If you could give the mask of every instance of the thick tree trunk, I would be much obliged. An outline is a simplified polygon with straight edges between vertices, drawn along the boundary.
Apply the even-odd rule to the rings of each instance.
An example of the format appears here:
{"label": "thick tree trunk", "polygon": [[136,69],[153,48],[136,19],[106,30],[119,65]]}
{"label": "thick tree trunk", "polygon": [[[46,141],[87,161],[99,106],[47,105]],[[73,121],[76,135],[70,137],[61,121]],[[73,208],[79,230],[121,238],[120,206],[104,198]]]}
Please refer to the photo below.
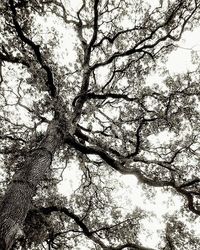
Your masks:
{"label": "thick tree trunk", "polygon": [[32,197],[35,195],[37,186],[40,181],[43,180],[46,173],[51,164],[53,155],[62,143],[62,134],[56,121],[53,121],[48,127],[45,137],[37,148],[33,149],[27,156],[25,161],[22,165],[20,169],[14,174],[13,179],[8,189],[5,194],[4,198],[0,206],[0,250],[7,250],[11,249],[12,245],[22,232],[23,224],[31,204]]}

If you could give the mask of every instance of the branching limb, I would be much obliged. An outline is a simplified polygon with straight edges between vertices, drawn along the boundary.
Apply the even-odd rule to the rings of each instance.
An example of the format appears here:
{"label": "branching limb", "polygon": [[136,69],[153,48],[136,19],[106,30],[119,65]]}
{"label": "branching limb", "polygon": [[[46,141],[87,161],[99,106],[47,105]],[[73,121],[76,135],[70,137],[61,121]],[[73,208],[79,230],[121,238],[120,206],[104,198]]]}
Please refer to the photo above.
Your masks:
{"label": "branching limb", "polygon": [[134,167],[129,167],[129,163],[125,161],[127,160],[121,161],[117,160],[104,150],[100,148],[96,147],[86,146],[80,143],[75,139],[71,136],[70,135],[66,136],[65,141],[66,143],[84,154],[91,154],[99,156],[109,165],[114,169],[120,173],[124,175],[127,175],[132,174],[136,176],[141,183],[143,183],[156,187],[173,186],[175,182],[171,181],[159,181],[146,177],[144,173],[139,169]]}
{"label": "branching limb", "polygon": [[[195,6],[191,12],[184,20],[180,30],[178,36],[176,36],[172,35],[173,32],[178,26],[170,28],[170,24],[175,17],[178,13],[181,8],[183,4],[183,1],[180,1],[174,9],[172,9],[171,13],[164,22],[159,25],[151,31],[150,35],[146,36],[145,38],[141,40],[137,43],[131,48],[122,52],[118,51],[113,54],[106,60],[105,61],[93,64],[90,68],[92,71],[101,66],[103,66],[107,65],[111,63],[117,58],[119,58],[132,55],[138,53],[146,53],[151,56],[151,53],[147,50],[155,48],[158,44],[160,44],[168,39],[174,41],[179,41],[181,37],[186,25],[192,17],[196,11],[199,6],[198,4],[195,4]],[[165,27],[169,29],[166,34],[162,36],[157,38],[155,42],[150,43],[153,39],[161,29]]]}
{"label": "branching limb", "polygon": [[48,88],[50,94],[52,98],[55,98],[56,96],[56,88],[54,84],[53,75],[53,74],[50,68],[45,62],[40,51],[40,46],[35,44],[35,43],[26,36],[25,35],[17,19],[17,13],[13,0],[9,0],[10,7],[12,15],[13,22],[15,27],[15,29],[19,37],[25,44],[29,45],[32,49],[33,50],[38,62],[41,66],[46,72],[47,76],[47,80],[46,84]]}
{"label": "branching limb", "polygon": [[82,232],[87,238],[91,240],[95,243],[102,247],[102,249],[107,250],[121,250],[127,248],[129,248],[135,250],[154,250],[151,248],[144,247],[142,246],[137,244],[131,243],[121,244],[118,246],[114,247],[106,245],[106,244],[95,235],[95,232],[91,231],[85,223],[74,213],[65,207],[52,206],[50,207],[45,207],[47,208],[42,207],[34,210],[34,209],[29,211],[29,213],[41,212],[42,213],[48,215],[54,212],[58,212],[63,213],[70,218],[81,228]]}
{"label": "branching limb", "polygon": [[2,44],[2,53],[0,50],[0,54],[1,66],[2,68],[2,62],[7,62],[21,64],[27,67],[30,67],[30,65],[27,61],[22,58],[13,56],[7,52],[4,46]]}

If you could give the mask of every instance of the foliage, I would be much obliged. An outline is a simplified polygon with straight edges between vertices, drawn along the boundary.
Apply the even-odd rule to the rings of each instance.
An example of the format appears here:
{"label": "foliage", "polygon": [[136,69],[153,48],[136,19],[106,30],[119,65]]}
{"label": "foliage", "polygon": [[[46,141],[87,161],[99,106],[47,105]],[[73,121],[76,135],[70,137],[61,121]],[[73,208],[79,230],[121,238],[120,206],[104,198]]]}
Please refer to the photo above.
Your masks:
{"label": "foliage", "polygon": [[[0,139],[1,169],[2,173],[1,192],[2,201],[9,183],[19,182],[13,173],[20,173],[27,159],[37,149],[43,150],[42,144],[51,128],[52,121],[56,121],[63,138],[58,147],[52,144],[54,159],[50,167],[40,179],[23,227],[23,235],[15,242],[14,249],[80,249],[85,245],[89,249],[137,249],[150,250],[141,239],[144,229],[142,221],[150,215],[146,209],[137,207],[130,212],[123,212],[127,208],[119,207],[114,197],[118,184],[116,172],[125,175],[133,175],[137,177],[138,183],[146,194],[147,201],[152,196],[154,188],[162,188],[162,192],[170,192],[184,198],[184,208],[177,217],[165,216],[166,229],[159,245],[159,249],[198,249],[199,240],[180,217],[199,216],[200,180],[198,176],[199,170],[199,100],[200,99],[198,53],[193,51],[193,61],[195,71],[172,75],[165,66],[168,54],[176,49],[184,31],[194,29],[199,23],[200,0],[159,1],[155,6],[144,0],[137,1],[125,0],[84,0],[80,3],[58,0],[36,1],[14,0],[0,2],[0,38],[1,42],[0,55]],[[76,190],[66,197],[58,191],[59,184],[69,168],[74,168],[80,177]],[[150,80],[153,74],[162,79],[157,85]]]}

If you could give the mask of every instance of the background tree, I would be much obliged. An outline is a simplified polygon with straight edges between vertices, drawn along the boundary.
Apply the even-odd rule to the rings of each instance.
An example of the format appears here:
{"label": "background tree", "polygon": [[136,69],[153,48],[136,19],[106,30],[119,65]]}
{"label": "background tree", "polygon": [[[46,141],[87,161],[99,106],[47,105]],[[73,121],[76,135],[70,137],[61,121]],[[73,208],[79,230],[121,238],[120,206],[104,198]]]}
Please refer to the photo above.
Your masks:
{"label": "background tree", "polygon": [[[200,214],[199,205],[199,124],[199,67],[197,62],[195,71],[171,76],[164,66],[167,55],[175,48],[184,31],[197,27],[199,20],[199,0],[163,1],[154,8],[145,1],[83,0],[77,10],[73,9],[69,2],[56,0],[39,1],[13,0],[2,0],[0,5],[1,33],[0,63],[1,95],[0,129],[1,149],[1,170],[2,174],[0,216],[0,249],[74,249],[88,239],[88,249],[109,249],[113,250],[128,249],[152,249],[141,242],[139,236],[142,232],[141,221],[147,214],[145,210],[137,209],[125,215],[113,199],[112,191],[115,187],[114,179],[116,172],[125,175],[135,175],[148,194],[153,187],[159,187],[185,198],[185,203],[181,215],[186,214],[190,221]],[[166,217],[166,231],[158,249],[197,249],[199,241],[178,215],[171,218]],[[77,166],[82,174],[81,184],[74,194],[68,199],[56,191],[60,173],[72,162]],[[155,72],[163,75],[163,80],[159,85],[149,84],[147,78]],[[71,52],[66,43],[74,35],[73,59],[66,55]],[[152,139],[164,133],[169,137],[164,142],[155,144]]]}

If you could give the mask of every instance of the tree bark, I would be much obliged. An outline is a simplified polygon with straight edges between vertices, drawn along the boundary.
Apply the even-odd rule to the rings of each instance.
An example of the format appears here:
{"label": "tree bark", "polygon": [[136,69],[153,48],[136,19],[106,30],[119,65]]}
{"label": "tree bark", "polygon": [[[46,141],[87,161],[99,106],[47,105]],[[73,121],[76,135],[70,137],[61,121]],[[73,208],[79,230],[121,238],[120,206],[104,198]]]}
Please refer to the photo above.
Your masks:
{"label": "tree bark", "polygon": [[59,126],[58,122],[52,121],[49,125],[45,137],[38,146],[38,147],[29,152],[24,162],[14,175],[11,183],[10,184],[0,205],[0,250],[9,250],[13,245],[15,241],[23,232],[23,224],[29,209],[31,205],[31,201],[33,197],[36,193],[37,186],[39,182],[43,180],[45,175],[50,167],[54,153],[59,147],[62,143],[63,139],[63,135]]}

